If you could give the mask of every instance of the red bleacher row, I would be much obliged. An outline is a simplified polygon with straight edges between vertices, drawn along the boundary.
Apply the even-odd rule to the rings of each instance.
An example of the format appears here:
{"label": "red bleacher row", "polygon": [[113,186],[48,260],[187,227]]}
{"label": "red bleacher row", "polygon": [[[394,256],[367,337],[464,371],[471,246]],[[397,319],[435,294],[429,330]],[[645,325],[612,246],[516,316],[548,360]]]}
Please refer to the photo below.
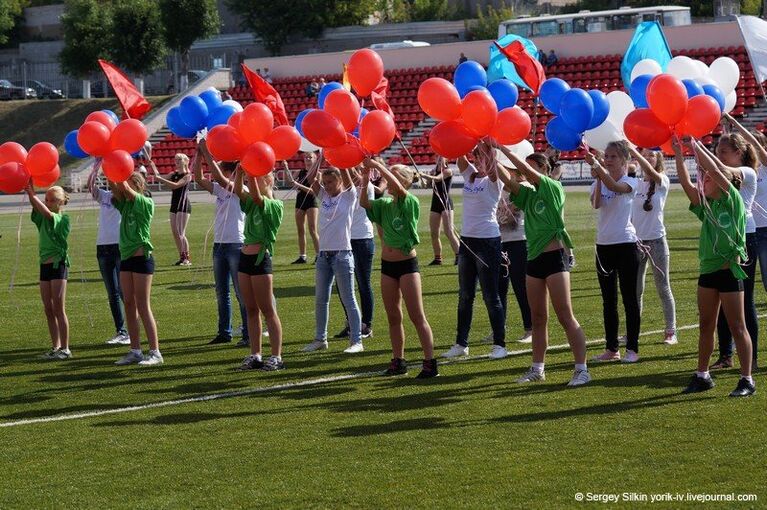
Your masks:
{"label": "red bleacher row", "polygon": [[[395,115],[398,130],[404,136],[427,117],[417,104],[417,91],[420,84],[429,77],[440,77],[452,81],[454,66],[433,67],[387,70],[386,75],[390,83],[389,102]],[[613,54],[561,59],[556,65],[546,68],[547,77],[560,77],[572,86],[588,89],[599,89],[606,93],[623,89],[620,73],[622,55]],[[675,55],[684,54],[709,64],[721,56],[729,56],[736,61],[741,71],[741,78],[736,89],[738,98],[736,106],[732,113],[735,117],[744,117],[747,109],[756,106],[759,88],[744,47],[728,47],[706,48],[671,52]],[[320,76],[296,76],[274,80],[274,87],[281,95],[291,124],[301,110],[317,107],[316,97],[308,98],[305,91],[311,80]],[[534,127],[529,138],[536,150],[541,151],[547,146],[544,133],[546,124],[553,115],[547,112],[541,105],[536,108],[532,95],[521,89],[518,103],[532,118]],[[173,158],[176,152],[183,152],[191,157],[195,149],[194,142],[169,135],[163,141],[156,144],[153,155],[161,173],[173,172]],[[428,131],[423,136],[413,139],[409,148],[416,163],[426,165],[435,163],[435,157],[428,144]],[[238,85],[228,90],[232,97],[244,106],[254,101],[248,86]],[[399,155],[389,158],[388,163],[410,163],[405,151],[401,150]],[[583,153],[579,151],[562,153],[562,159],[569,160],[582,159]],[[303,164],[300,155],[289,160],[289,168],[294,169],[302,168]],[[705,137],[704,142],[709,143],[722,132],[719,126],[712,136]],[[340,81],[341,75],[323,75],[327,81]]]}

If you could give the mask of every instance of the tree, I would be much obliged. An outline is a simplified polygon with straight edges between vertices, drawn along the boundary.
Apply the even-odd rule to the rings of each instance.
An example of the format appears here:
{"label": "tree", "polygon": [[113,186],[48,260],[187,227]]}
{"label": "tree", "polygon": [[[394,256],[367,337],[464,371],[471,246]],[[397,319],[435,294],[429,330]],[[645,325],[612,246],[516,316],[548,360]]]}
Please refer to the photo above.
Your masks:
{"label": "tree", "polygon": [[23,10],[28,4],[28,0],[0,0],[0,45],[6,44],[8,41],[8,35],[18,22]]}
{"label": "tree", "polygon": [[165,41],[168,48],[179,53],[181,57],[180,80],[180,90],[185,90],[187,86],[187,74],[189,67],[189,51],[194,42],[198,39],[204,39],[219,33],[220,23],[217,6],[215,0],[160,0],[160,9],[162,22],[164,27]]}
{"label": "tree", "polygon": [[64,47],[58,57],[63,71],[72,76],[84,78],[98,69],[98,58],[109,59],[110,55],[108,42],[112,32],[112,21],[110,4],[95,0],[67,0],[61,21],[64,37]]}
{"label": "tree", "polygon": [[112,58],[117,65],[137,75],[142,75],[152,72],[163,63],[167,50],[164,41],[163,27],[160,13],[155,4],[152,0],[120,0],[115,2],[112,11],[112,28],[110,42]]}
{"label": "tree", "polygon": [[461,19],[461,13],[458,8],[451,6],[449,0],[379,0],[377,8],[379,15],[379,19],[383,22],[395,23],[404,22],[432,21],[445,20]]}
{"label": "tree", "polygon": [[514,9],[502,2],[500,7],[497,9],[491,5],[487,5],[487,11],[485,14],[480,7],[477,12],[477,20],[466,20],[465,25],[470,39],[478,40],[497,39],[498,35],[498,29],[501,22],[514,17]]}

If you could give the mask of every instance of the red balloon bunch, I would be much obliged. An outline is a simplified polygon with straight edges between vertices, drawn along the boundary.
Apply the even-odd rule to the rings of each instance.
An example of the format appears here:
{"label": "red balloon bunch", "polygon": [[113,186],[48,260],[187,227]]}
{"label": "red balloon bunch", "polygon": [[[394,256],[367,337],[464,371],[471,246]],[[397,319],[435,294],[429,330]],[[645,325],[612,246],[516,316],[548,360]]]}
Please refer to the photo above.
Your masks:
{"label": "red balloon bunch", "polygon": [[272,171],[276,161],[289,159],[300,149],[301,137],[297,130],[290,126],[279,126],[275,128],[273,114],[264,103],[252,103],[243,110],[232,115],[226,124],[214,126],[207,134],[207,144],[212,156],[220,161],[238,161],[250,176],[263,176]]}
{"label": "red balloon bunch", "polygon": [[134,170],[134,163],[131,155],[141,150],[148,139],[146,128],[140,120],[134,119],[126,119],[116,124],[112,116],[103,111],[96,111],[87,116],[84,123],[77,132],[77,142],[84,152],[92,156],[102,158],[102,168],[107,178],[114,182],[123,182],[128,179]]}
{"label": "red balloon bunch", "polygon": [[7,142],[0,145],[0,191],[7,193],[17,193],[23,190],[29,182],[31,176],[34,185],[38,187],[49,187],[60,178],[59,153],[55,146],[47,142],[41,142],[32,146],[28,153],[20,144],[13,142]]}

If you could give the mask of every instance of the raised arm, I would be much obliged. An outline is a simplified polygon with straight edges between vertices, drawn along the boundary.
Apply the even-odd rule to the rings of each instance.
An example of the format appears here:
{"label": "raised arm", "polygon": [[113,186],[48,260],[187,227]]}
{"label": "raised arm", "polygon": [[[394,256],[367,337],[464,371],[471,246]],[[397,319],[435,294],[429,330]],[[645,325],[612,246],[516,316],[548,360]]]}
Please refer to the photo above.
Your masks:
{"label": "raised arm", "polygon": [[87,183],[89,192],[94,200],[97,201],[99,200],[99,191],[96,185],[96,181],[101,165],[101,158],[97,158],[92,170],[89,175]]}
{"label": "raised arm", "polygon": [[616,182],[599,160],[589,153],[587,153],[585,158],[587,163],[591,165],[596,177],[607,189],[616,193],[629,193],[632,189],[630,185],[624,182]]}
{"label": "raised arm", "polygon": [[361,181],[362,190],[360,194],[359,199],[360,206],[367,210],[370,209],[371,205],[368,195],[366,191],[370,180],[370,167],[364,166],[362,170],[362,183]]}
{"label": "raised arm", "polygon": [[662,180],[662,175],[643,157],[639,151],[630,144],[628,144],[629,150],[633,157],[634,157],[645,174],[649,176],[651,180],[657,184],[660,184]]}
{"label": "raised arm", "polygon": [[721,189],[727,191],[730,185],[730,168],[724,165],[714,156],[697,140],[692,140],[692,146],[699,163]]}
{"label": "raised arm", "polygon": [[542,175],[530,166],[525,160],[520,158],[505,146],[496,142],[495,147],[501,151],[512,163],[515,168],[524,175],[527,181],[536,186],[540,181]]}
{"label": "raised arm", "polygon": [[405,189],[401,183],[385,166],[374,160],[367,158],[364,162],[366,169],[375,169],[380,173],[386,182],[390,194],[399,197],[407,195],[407,189]]}
{"label": "raised arm", "polygon": [[[264,198],[261,192],[259,184],[256,177],[251,176],[250,179],[251,180],[250,185],[248,189],[249,194],[258,207],[262,208],[264,204]],[[242,170],[240,167],[240,173]]]}
{"label": "raised arm", "polygon": [[343,187],[343,191],[346,191],[355,186],[351,178],[350,172],[354,169],[341,169],[340,171],[342,179]]}
{"label": "raised arm", "polygon": [[[202,170],[202,159],[203,158],[199,157],[201,152],[202,152],[201,145],[199,145],[197,155],[199,156],[195,158],[193,165],[193,173],[195,182],[201,187],[208,192],[211,193],[213,192],[213,187],[212,182],[204,177]],[[203,144],[202,140],[200,143]]]}
{"label": "raised arm", "polygon": [[36,195],[31,178],[25,190],[26,189],[30,202],[34,209],[40,213],[44,218],[49,219],[53,218],[53,214],[47,206]]}
{"label": "raised arm", "polygon": [[[226,189],[230,189],[233,185],[232,181],[224,176],[218,164],[214,160],[207,147],[206,139],[200,141],[198,146],[199,152],[204,157],[209,169],[211,173],[211,177],[221,186]],[[195,175],[195,180],[199,182],[196,173]],[[212,189],[212,182],[211,184],[211,191]]]}
{"label": "raised arm", "polygon": [[678,180],[691,203],[695,206],[699,205],[701,201],[700,195],[696,187],[692,182],[686,165],[684,159],[681,146],[678,139],[675,135],[672,139],[672,146],[674,153]]}
{"label": "raised arm", "polygon": [[181,179],[177,182],[170,181],[161,176],[153,160],[149,159],[148,161],[153,174],[154,174],[155,178],[170,189],[174,190],[182,187],[189,183],[191,179],[191,175],[187,174]]}
{"label": "raised arm", "polygon": [[763,147],[752,133],[733,118],[729,113],[725,113],[724,116],[735,128],[738,132],[742,134],[745,140],[755,148],[759,160],[762,165],[767,165],[767,150]]}
{"label": "raised arm", "polygon": [[235,176],[233,193],[237,195],[241,201],[245,201],[248,194],[244,191],[243,184],[243,172],[239,164],[235,171]]}

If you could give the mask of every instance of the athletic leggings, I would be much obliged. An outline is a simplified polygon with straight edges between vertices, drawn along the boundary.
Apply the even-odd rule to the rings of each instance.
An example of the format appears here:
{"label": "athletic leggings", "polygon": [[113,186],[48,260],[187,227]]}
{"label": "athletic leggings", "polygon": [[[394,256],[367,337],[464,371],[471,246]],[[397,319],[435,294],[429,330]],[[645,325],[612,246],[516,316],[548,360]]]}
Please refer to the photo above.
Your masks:
{"label": "athletic leggings", "polygon": [[640,330],[641,317],[637,289],[637,284],[639,269],[639,251],[636,243],[623,243],[612,245],[596,245],[596,267],[603,300],[603,312],[605,328],[606,348],[616,353],[619,349],[618,336],[619,323],[617,287],[619,283],[626,316],[627,336],[627,349],[638,353],[638,338]]}
{"label": "athletic leggings", "polygon": [[[748,261],[742,266],[748,277],[743,281],[744,297],[744,308],[746,327],[752,342],[752,357],[755,362],[757,358],[758,336],[758,322],[757,313],[754,301],[754,291],[757,255],[757,238],[755,233],[746,233],[746,244]],[[720,357],[732,357],[733,351],[732,336],[723,310],[720,306],[717,327]]]}
{"label": "athletic leggings", "polygon": [[662,304],[665,321],[665,328],[667,332],[675,332],[676,328],[675,313],[675,301],[671,290],[669,268],[669,261],[670,255],[666,237],[640,242],[645,248],[640,250],[640,257],[637,287],[640,315],[643,309],[643,296],[648,263],[652,268],[655,286]]}

